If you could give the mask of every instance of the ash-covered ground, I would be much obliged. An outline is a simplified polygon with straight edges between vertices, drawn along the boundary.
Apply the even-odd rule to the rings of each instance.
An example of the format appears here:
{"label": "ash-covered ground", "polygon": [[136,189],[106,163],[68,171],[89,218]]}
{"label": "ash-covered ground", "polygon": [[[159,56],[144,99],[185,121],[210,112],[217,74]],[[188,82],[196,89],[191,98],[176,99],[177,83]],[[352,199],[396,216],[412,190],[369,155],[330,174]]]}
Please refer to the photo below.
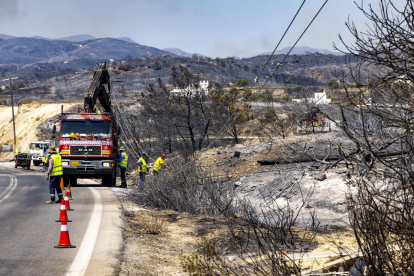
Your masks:
{"label": "ash-covered ground", "polygon": [[[266,212],[271,209],[275,210],[289,208],[294,212],[299,212],[297,220],[299,226],[306,227],[310,220],[311,214],[315,214],[320,226],[337,225],[346,226],[348,222],[347,201],[347,194],[354,192],[356,188],[351,176],[342,162],[337,163],[333,168],[326,168],[330,164],[335,164],[336,160],[329,162],[317,162],[326,157],[333,157],[338,156],[337,144],[343,148],[351,149],[350,143],[338,133],[327,133],[290,137],[286,139],[255,144],[247,146],[241,145],[229,146],[208,150],[202,160],[203,165],[211,167],[220,175],[228,175],[231,179],[238,198],[248,200],[258,209]],[[272,160],[283,164],[261,165],[257,161]],[[312,160],[313,158],[317,160],[302,162],[295,162],[299,160]],[[235,152],[240,152],[240,157],[235,157]]]}

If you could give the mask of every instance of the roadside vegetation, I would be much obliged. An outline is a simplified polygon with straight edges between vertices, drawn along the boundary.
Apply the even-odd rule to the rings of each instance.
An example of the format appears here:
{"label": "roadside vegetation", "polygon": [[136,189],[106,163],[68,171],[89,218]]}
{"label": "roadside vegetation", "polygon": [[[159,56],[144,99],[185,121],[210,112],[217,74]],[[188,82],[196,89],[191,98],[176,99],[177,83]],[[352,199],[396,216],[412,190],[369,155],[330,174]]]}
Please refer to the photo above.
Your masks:
{"label": "roadside vegetation", "polygon": [[[414,4],[408,0],[404,10],[398,12],[389,1],[382,0],[379,14],[373,9],[361,10],[374,27],[364,36],[350,23],[349,28],[357,41],[353,45],[343,44],[351,57],[348,72],[326,82],[334,105],[327,106],[303,105],[278,107],[284,96],[274,98],[272,92],[256,94],[245,87],[238,93],[228,93],[221,87],[214,88],[211,100],[185,95],[175,99],[165,96],[165,102],[157,107],[151,100],[160,98],[152,95],[166,93],[161,79],[155,86],[149,86],[149,95],[142,103],[146,121],[130,120],[130,127],[136,131],[123,141],[132,149],[151,148],[156,152],[168,150],[171,171],[152,181],[148,188],[133,195],[135,204],[143,204],[152,210],[169,210],[192,217],[206,216],[201,228],[207,229],[210,222],[218,229],[196,237],[196,245],[178,257],[181,263],[181,273],[192,275],[302,275],[320,264],[308,264],[302,256],[321,246],[341,250],[337,269],[348,269],[356,263],[359,270],[367,275],[385,275],[389,273],[412,276],[414,268],[412,230],[413,199],[412,158],[412,86],[413,80],[410,67],[413,55],[409,42],[401,43],[414,33],[413,23]],[[213,144],[214,138],[225,133],[236,139],[232,127],[243,133],[249,127],[266,142],[271,159],[259,160],[261,165],[276,164],[274,169],[286,162],[285,170],[294,178],[288,182],[281,183],[274,194],[243,184],[249,176],[249,170],[234,178],[230,171],[239,164],[236,146],[226,172],[221,162],[207,164],[205,155],[215,155],[209,149],[216,151],[221,157],[223,146]],[[313,194],[318,193],[317,188],[307,188],[304,184],[312,177],[317,181],[323,181],[330,172],[343,173],[342,182],[349,186],[346,192],[346,208],[348,232],[337,226],[326,232],[324,219],[317,211],[322,201],[313,201]],[[293,137],[304,120],[322,115],[338,125],[341,133],[332,136],[305,132],[304,136]],[[197,84],[197,77],[184,68],[172,68],[171,84],[182,89]],[[267,100],[268,105],[263,108],[249,111],[249,116],[242,115],[244,110],[230,107],[251,104],[256,97]],[[216,112],[209,112],[218,106],[227,104],[227,111],[236,110],[220,125],[214,121]],[[314,88],[303,86],[285,89],[288,97],[307,96]],[[363,79],[361,71],[365,63],[379,67],[377,74],[369,74],[369,81]],[[352,236],[353,245],[343,246],[345,233]],[[155,137],[166,144],[149,144],[149,137]],[[141,129],[154,129],[157,133],[142,133]],[[251,144],[245,154],[257,151]],[[316,238],[324,232],[325,243]],[[155,128],[137,124],[150,122]],[[285,254],[293,252],[297,254],[297,259]],[[124,117],[134,116],[124,111]],[[285,193],[284,202],[278,197]],[[341,235],[342,239],[336,239],[334,234]],[[238,190],[238,186],[252,190]],[[237,118],[250,118],[239,122]],[[336,262],[331,258],[325,262]],[[298,163],[295,171],[293,163]],[[275,137],[281,139],[274,143]],[[295,138],[289,143],[289,137]]]}

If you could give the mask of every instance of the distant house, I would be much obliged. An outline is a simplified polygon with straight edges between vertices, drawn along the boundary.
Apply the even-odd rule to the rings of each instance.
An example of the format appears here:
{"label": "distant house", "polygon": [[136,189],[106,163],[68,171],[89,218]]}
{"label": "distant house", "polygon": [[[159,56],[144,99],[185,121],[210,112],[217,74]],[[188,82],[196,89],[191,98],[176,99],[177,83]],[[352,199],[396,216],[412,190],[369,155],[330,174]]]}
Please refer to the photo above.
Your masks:
{"label": "distant house", "polygon": [[198,90],[193,87],[195,86],[189,86],[188,88],[182,89],[176,88],[170,91],[170,96],[187,96],[187,95],[192,97],[196,95],[202,95],[207,96],[208,94],[208,90],[209,82],[207,81],[200,81]]}
{"label": "distant house", "polygon": [[314,93],[314,97],[312,98],[294,99],[292,99],[292,102],[301,103],[301,102],[305,102],[319,104],[327,104],[331,103],[331,99],[327,99],[327,96],[325,91],[324,91],[320,93]]}

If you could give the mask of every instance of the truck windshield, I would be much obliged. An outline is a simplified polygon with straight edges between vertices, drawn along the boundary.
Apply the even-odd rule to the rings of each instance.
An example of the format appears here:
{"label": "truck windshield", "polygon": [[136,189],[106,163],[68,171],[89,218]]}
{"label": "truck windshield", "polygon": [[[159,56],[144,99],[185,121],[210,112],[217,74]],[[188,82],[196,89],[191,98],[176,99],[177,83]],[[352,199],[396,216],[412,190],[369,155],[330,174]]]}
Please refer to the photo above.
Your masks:
{"label": "truck windshield", "polygon": [[61,138],[76,138],[78,137],[83,138],[111,138],[111,123],[109,120],[97,121],[86,120],[82,121],[62,121],[61,130]]}
{"label": "truck windshield", "polygon": [[39,150],[43,149],[46,145],[45,144],[35,143],[31,143],[30,148],[32,150]]}

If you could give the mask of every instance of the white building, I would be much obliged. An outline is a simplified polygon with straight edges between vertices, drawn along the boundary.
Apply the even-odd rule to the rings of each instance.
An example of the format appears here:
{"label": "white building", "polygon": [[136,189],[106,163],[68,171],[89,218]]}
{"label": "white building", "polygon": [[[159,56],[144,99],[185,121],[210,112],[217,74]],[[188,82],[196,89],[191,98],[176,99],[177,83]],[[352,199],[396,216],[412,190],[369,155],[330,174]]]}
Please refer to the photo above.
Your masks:
{"label": "white building", "polygon": [[331,103],[331,99],[327,99],[327,96],[325,91],[324,91],[320,93],[314,93],[314,97],[312,98],[294,99],[292,99],[292,102],[300,103],[305,101],[309,103],[322,104],[327,104]]}
{"label": "white building", "polygon": [[184,89],[182,89],[176,88],[171,91],[170,90],[170,95],[173,96],[189,96],[202,95],[207,96],[208,94],[208,90],[209,82],[207,81],[200,81],[198,90],[193,87],[195,86],[189,86],[188,88]]}

